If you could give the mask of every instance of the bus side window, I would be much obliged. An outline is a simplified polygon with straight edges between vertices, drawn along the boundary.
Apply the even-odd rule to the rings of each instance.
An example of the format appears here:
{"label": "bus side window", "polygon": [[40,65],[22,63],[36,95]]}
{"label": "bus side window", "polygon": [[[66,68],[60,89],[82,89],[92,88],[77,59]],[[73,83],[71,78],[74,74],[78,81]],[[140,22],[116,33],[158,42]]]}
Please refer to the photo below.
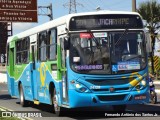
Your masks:
{"label": "bus side window", "polygon": [[48,56],[49,60],[55,60],[56,58],[56,30],[55,29],[51,29],[49,32],[49,37],[48,41],[49,39],[48,44]]}
{"label": "bus side window", "polygon": [[21,62],[21,48],[22,44],[21,46],[21,40],[18,40],[16,43],[16,64],[20,64]]}
{"label": "bus side window", "polygon": [[26,37],[22,42],[22,44],[23,48],[21,57],[23,58],[21,58],[23,63],[28,63],[29,61],[29,39],[30,41],[29,37]]}
{"label": "bus side window", "polygon": [[47,59],[47,31],[44,31],[40,33],[39,34],[38,49],[40,51],[38,53],[39,55],[38,56],[40,61],[46,61]]}
{"label": "bus side window", "polygon": [[24,38],[16,42],[16,64],[27,63],[29,62],[29,37],[25,37],[27,38]]}

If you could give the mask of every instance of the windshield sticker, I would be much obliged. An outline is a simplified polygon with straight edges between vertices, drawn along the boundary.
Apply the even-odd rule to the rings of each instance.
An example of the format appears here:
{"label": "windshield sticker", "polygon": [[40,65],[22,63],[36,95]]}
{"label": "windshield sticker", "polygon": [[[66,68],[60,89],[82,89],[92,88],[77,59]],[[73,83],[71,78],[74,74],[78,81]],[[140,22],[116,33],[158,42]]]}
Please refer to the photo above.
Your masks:
{"label": "windshield sticker", "polygon": [[116,65],[112,65],[112,71],[117,72],[118,70],[118,66]]}
{"label": "windshield sticker", "polygon": [[73,62],[80,62],[80,57],[73,57]]}
{"label": "windshield sticker", "polygon": [[137,42],[142,42],[141,35],[139,33],[138,36]]}
{"label": "windshield sticker", "polygon": [[84,70],[102,70],[103,69],[103,65],[79,65],[75,66],[75,69],[79,71]]}
{"label": "windshield sticker", "polygon": [[92,37],[91,33],[80,33],[80,38],[92,38]]}
{"label": "windshield sticker", "polygon": [[93,33],[94,37],[107,37],[107,33],[106,32],[103,32],[99,33]]}
{"label": "windshield sticker", "polygon": [[140,63],[138,62],[118,62],[118,70],[133,70],[140,69]]}

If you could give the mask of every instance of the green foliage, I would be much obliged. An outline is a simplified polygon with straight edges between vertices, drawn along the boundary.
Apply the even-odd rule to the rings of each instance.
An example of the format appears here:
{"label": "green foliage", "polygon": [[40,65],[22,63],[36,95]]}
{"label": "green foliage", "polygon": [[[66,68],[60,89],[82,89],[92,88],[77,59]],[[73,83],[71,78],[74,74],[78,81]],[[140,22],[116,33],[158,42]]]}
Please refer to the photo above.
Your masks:
{"label": "green foliage", "polygon": [[11,117],[0,117],[0,120],[21,120],[19,118]]}
{"label": "green foliage", "polygon": [[151,29],[155,31],[157,26],[160,21],[160,3],[157,2],[157,0],[153,0],[151,1],[143,2],[140,4],[138,9],[137,10],[138,14],[139,12],[145,21],[146,20],[149,25],[149,29]]}
{"label": "green foliage", "polygon": [[152,67],[152,73],[154,73],[154,69],[153,64],[154,63],[153,58],[154,54],[155,42],[157,35],[156,37],[155,33],[160,27],[160,3],[157,2],[157,0],[151,0],[149,1],[143,2],[140,4],[138,10],[137,8],[137,12],[143,17],[143,19],[147,21],[147,26],[151,35],[152,51],[151,55],[152,59],[151,57]]}

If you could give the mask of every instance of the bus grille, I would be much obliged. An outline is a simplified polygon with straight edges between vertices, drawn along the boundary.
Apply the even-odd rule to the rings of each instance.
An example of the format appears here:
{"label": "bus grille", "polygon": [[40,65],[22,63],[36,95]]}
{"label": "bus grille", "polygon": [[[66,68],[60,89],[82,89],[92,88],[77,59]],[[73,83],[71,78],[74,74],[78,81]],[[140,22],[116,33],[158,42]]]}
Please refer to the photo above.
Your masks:
{"label": "bus grille", "polygon": [[[91,89],[95,92],[109,92],[109,89],[105,88],[107,89]],[[115,91],[116,92],[117,91],[121,91],[130,90],[130,88],[129,87],[126,87],[122,88],[115,88],[114,92]]]}
{"label": "bus grille", "polygon": [[124,100],[124,99],[126,95],[117,95],[103,96],[99,96],[101,95],[97,96],[100,101],[120,101]]}
{"label": "bus grille", "polygon": [[127,84],[136,78],[129,79],[127,78],[122,78],[124,79],[115,79],[105,80],[107,79],[103,80],[104,79],[100,80],[90,79],[86,79],[86,81],[94,85],[104,86],[109,85],[122,85]]}

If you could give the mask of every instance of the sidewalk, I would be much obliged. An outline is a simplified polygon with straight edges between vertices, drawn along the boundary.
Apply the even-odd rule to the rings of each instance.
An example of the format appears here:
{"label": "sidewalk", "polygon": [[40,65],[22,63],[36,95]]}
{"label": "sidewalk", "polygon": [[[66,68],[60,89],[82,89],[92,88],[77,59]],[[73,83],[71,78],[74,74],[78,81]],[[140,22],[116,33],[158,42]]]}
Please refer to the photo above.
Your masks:
{"label": "sidewalk", "polygon": [[6,73],[6,64],[4,63],[0,63],[0,73]]}
{"label": "sidewalk", "polygon": [[[155,86],[158,85],[156,86],[160,86],[160,80],[155,80],[153,81]],[[155,89],[156,93],[160,94],[160,89],[155,87]]]}
{"label": "sidewalk", "polygon": [[7,83],[7,77],[6,73],[0,73],[0,83]]}
{"label": "sidewalk", "polygon": [[160,80],[154,80],[154,84],[156,84],[160,85]]}

